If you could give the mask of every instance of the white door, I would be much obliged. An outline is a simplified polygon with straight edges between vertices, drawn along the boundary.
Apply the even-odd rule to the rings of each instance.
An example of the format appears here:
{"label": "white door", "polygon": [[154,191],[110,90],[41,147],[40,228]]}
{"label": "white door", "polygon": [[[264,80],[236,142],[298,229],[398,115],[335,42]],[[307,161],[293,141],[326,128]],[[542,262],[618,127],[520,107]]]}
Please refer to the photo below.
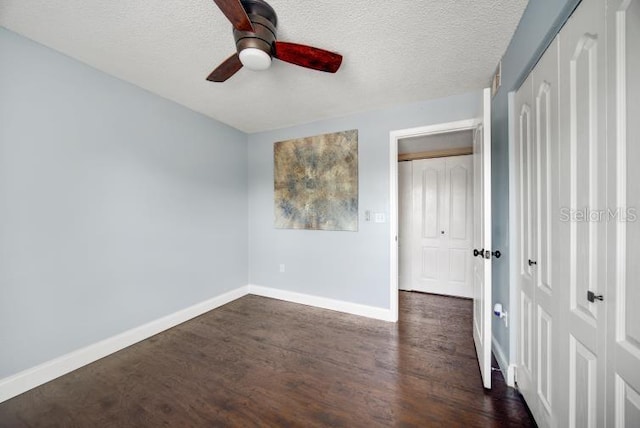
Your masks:
{"label": "white door", "polygon": [[554,273],[556,252],[559,248],[557,232],[560,226],[558,216],[559,193],[558,189],[559,177],[558,165],[559,153],[559,132],[558,113],[559,91],[558,60],[558,38],[549,47],[538,63],[532,75],[533,104],[532,165],[535,169],[531,178],[536,180],[533,186],[534,195],[532,199],[533,252],[530,257],[533,261],[533,312],[532,325],[534,332],[532,346],[534,352],[535,394],[537,402],[535,416],[540,426],[557,426],[555,408],[566,408],[566,387],[568,380],[565,368],[555,362],[568,355],[563,349],[563,344],[568,343],[563,323],[556,318],[568,304],[568,294],[565,288],[556,285]]}
{"label": "white door", "polygon": [[428,292],[438,288],[441,274],[439,270],[443,262],[445,244],[441,238],[441,231],[443,221],[442,208],[444,201],[445,159],[441,158],[413,161],[413,239],[414,237],[412,288],[417,291]]}
{"label": "white door", "polygon": [[492,286],[491,263],[491,122],[490,104],[491,100],[490,89],[486,88],[483,92],[482,104],[479,110],[479,123],[474,131],[473,152],[474,193],[473,238],[474,252],[482,253],[473,258],[473,335],[484,388],[491,388],[491,338],[492,332],[491,323],[492,305],[491,294]]}
{"label": "white door", "polygon": [[408,291],[412,290],[412,271],[411,271],[413,252],[412,251],[412,212],[413,208],[412,197],[413,188],[412,175],[412,162],[398,162],[398,199],[399,213],[398,236],[398,254],[399,264],[398,289]]}
{"label": "white door", "polygon": [[536,328],[534,312],[535,304],[535,291],[534,280],[536,258],[535,251],[536,234],[535,221],[536,212],[535,208],[536,182],[536,153],[534,145],[534,117],[532,76],[530,75],[515,95],[516,121],[515,143],[514,147],[518,173],[517,187],[518,185],[517,216],[519,243],[516,254],[517,277],[520,286],[519,307],[519,325],[517,361],[517,387],[525,399],[533,415],[537,415],[538,405],[536,390],[536,357],[535,346]]}
{"label": "white door", "polygon": [[640,309],[640,211],[640,99],[640,0],[610,0],[608,6],[607,28],[609,77],[608,82],[608,115],[609,121],[607,145],[608,149],[608,208],[614,210],[608,221],[608,270],[608,288],[602,304],[607,304],[607,425],[613,427],[640,427]]}
{"label": "white door", "polygon": [[606,294],[606,218],[601,216],[606,211],[606,155],[605,132],[606,127],[605,58],[605,0],[584,0],[564,26],[560,34],[559,68],[560,84],[560,212],[561,220],[559,229],[557,266],[558,286],[569,289],[568,308],[561,313],[568,328],[567,353],[561,357],[568,360],[568,426],[584,428],[605,426],[605,340],[606,304],[592,297]]}
{"label": "white door", "polygon": [[554,262],[554,252],[557,248],[558,208],[558,65],[557,61],[558,43],[557,38],[549,47],[531,74],[518,91],[515,97],[516,116],[514,149],[517,162],[517,218],[519,245],[513,253],[516,260],[517,276],[520,287],[518,321],[519,328],[517,354],[518,386],[539,426],[554,426],[553,406],[564,397],[561,389],[566,383],[558,380],[565,372],[556,370],[563,337],[554,318],[568,299],[556,286],[553,274]]}
{"label": "white door", "polygon": [[441,233],[441,237],[445,243],[447,252],[442,269],[444,273],[441,285],[441,294],[471,298],[473,294],[473,258],[472,254],[473,222],[473,160],[472,155],[446,157],[444,201],[445,199],[444,214],[445,221]]}
{"label": "white door", "polygon": [[442,158],[418,160],[412,161],[413,179],[413,253],[412,262],[413,274],[412,289],[424,292],[464,297],[472,297],[472,259],[471,255],[472,232],[472,159],[470,155]]}

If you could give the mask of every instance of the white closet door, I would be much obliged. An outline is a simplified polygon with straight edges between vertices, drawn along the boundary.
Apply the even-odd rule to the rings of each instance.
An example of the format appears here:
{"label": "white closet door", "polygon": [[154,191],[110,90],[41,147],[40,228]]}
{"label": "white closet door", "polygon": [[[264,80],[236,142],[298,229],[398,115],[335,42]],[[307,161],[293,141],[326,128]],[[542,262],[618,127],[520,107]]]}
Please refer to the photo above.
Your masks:
{"label": "white closet door", "polygon": [[535,178],[536,170],[534,142],[534,117],[532,79],[531,74],[522,85],[515,96],[516,120],[515,142],[514,147],[518,173],[518,187],[517,216],[519,243],[517,250],[517,277],[520,285],[519,308],[519,325],[517,361],[517,386],[535,417],[538,413],[538,403],[536,387],[537,370],[535,299],[535,273],[536,253],[535,244],[536,227],[535,229],[536,182]]}
{"label": "white closet door", "polygon": [[418,160],[413,162],[413,214],[414,232],[412,237],[414,244],[412,263],[413,275],[412,289],[424,292],[465,297],[472,297],[471,255],[472,205],[472,181],[473,177],[471,156],[459,156],[458,157]]}
{"label": "white closet door", "polygon": [[558,187],[559,179],[558,162],[559,146],[558,109],[559,96],[558,91],[558,38],[549,47],[538,63],[532,74],[533,100],[533,160],[532,164],[535,168],[535,189],[533,225],[535,240],[533,269],[534,273],[533,328],[535,332],[533,344],[534,356],[535,392],[537,403],[535,416],[539,426],[557,426],[556,412],[567,408],[566,389],[568,378],[558,362],[564,358],[568,358],[568,353],[564,351],[563,343],[567,343],[568,337],[563,329],[562,317],[557,315],[568,309],[568,295],[565,288],[557,286],[553,273],[555,252],[559,248],[557,240],[559,200]]}
{"label": "white closet door", "polygon": [[560,205],[569,218],[561,218],[559,245],[569,244],[559,251],[558,268],[559,286],[569,288],[569,310],[565,317],[568,324],[569,427],[592,428],[605,426],[605,343],[606,307],[604,302],[588,300],[588,293],[604,295],[606,284],[606,218],[602,218],[601,213],[606,213],[605,79],[605,0],[584,0],[575,11],[560,33],[559,69],[560,73],[560,143]]}
{"label": "white closet door", "polygon": [[640,0],[610,0],[608,6],[608,65],[609,69],[608,88],[608,155],[610,171],[608,175],[608,207],[615,212],[608,220],[608,288],[604,304],[608,302],[607,353],[607,425],[613,427],[640,427],[640,218],[638,218],[640,206]]}
{"label": "white closet door", "polygon": [[412,199],[413,186],[412,181],[413,176],[412,171],[412,161],[398,162],[398,189],[399,217],[398,240],[399,278],[398,282],[400,290],[412,291],[412,273],[411,269],[413,256],[412,249],[412,241],[411,237],[413,232],[412,221],[412,212],[413,208]]}
{"label": "white closet door", "polygon": [[441,231],[444,226],[445,174],[446,167],[444,158],[438,159],[427,159],[413,161],[413,237],[414,244],[412,269],[413,273],[413,290],[428,292],[434,292],[439,289],[441,278],[440,266],[445,262],[446,250],[445,242],[441,238]]}
{"label": "white closet door", "polygon": [[525,398],[534,417],[540,426],[555,426],[556,399],[562,401],[560,396],[562,384],[558,381],[562,374],[557,371],[557,362],[562,353],[561,336],[558,324],[554,319],[562,307],[562,293],[557,291],[553,274],[553,253],[557,247],[558,178],[558,43],[557,38],[549,47],[529,77],[523,84],[515,97],[515,106],[518,112],[514,148],[517,161],[518,191],[517,210],[519,245],[515,252],[520,287],[519,312],[518,374],[517,379],[518,387]]}
{"label": "white closet door", "polygon": [[446,158],[445,200],[446,204],[444,208],[445,222],[441,235],[447,248],[446,263],[440,267],[443,271],[442,294],[471,298],[473,293],[472,268],[473,192],[473,164],[471,155]]}

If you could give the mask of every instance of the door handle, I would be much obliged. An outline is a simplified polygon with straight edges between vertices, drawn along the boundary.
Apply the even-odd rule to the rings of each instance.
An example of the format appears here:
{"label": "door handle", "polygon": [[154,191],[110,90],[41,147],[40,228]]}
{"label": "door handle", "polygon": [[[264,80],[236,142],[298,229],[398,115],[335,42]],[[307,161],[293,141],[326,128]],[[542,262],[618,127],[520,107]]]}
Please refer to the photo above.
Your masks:
{"label": "door handle", "polygon": [[529,266],[537,265],[537,262],[530,259],[528,261]]}
{"label": "door handle", "polygon": [[500,258],[501,256],[501,252],[498,250],[491,252],[492,256],[494,256],[496,258]]}
{"label": "door handle", "polygon": [[587,294],[587,300],[592,303],[596,302],[594,301],[596,300],[603,301],[603,295],[597,295],[593,292],[592,291],[588,291]]}
{"label": "door handle", "polygon": [[484,258],[485,254],[484,249],[479,250],[475,249],[474,248],[473,253],[474,257],[480,256]]}

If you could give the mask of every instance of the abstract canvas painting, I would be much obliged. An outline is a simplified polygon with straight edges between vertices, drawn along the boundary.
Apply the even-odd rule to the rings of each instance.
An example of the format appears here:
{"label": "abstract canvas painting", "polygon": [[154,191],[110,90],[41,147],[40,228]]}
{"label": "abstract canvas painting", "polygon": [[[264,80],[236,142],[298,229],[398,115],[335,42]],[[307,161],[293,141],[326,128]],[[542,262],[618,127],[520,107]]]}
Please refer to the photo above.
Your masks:
{"label": "abstract canvas painting", "polygon": [[347,231],[358,231],[358,130],[340,132],[274,143],[275,228]]}

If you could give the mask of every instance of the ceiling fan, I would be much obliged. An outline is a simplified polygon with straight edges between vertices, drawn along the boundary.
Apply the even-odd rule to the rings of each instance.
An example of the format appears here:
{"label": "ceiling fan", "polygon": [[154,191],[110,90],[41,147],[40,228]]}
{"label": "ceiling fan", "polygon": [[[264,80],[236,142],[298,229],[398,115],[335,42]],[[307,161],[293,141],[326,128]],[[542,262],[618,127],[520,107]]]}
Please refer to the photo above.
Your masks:
{"label": "ceiling fan", "polygon": [[226,81],[244,66],[253,70],[265,70],[269,68],[273,57],[286,62],[312,69],[331,73],[335,73],[341,65],[342,56],[336,53],[313,47],[292,43],[278,41],[276,37],[277,16],[273,8],[265,0],[213,0],[233,25],[233,31],[237,52],[228,58],[221,64],[206,78],[210,81],[219,82]]}

